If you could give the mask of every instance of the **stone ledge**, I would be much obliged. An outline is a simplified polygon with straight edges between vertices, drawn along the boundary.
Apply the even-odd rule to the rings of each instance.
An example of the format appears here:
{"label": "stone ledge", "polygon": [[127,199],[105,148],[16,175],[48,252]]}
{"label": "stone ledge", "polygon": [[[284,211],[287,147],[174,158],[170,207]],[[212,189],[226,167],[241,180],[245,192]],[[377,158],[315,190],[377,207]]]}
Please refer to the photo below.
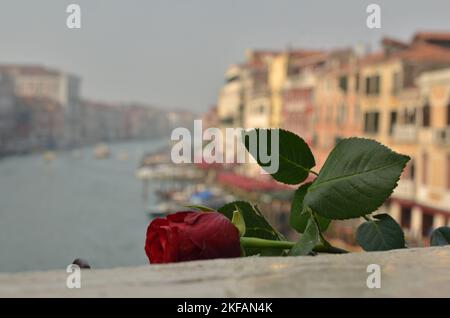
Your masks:
{"label": "stone ledge", "polygon": [[[385,252],[357,253],[342,255],[322,255],[314,257],[256,257],[188,262],[184,263],[98,270],[82,270],[82,285],[80,289],[67,289],[66,284],[67,273],[63,271],[33,272],[8,274],[0,274],[0,297],[232,297],[450,297],[450,247],[409,249]],[[372,263],[379,264],[382,270],[380,289],[368,289],[365,281],[369,275],[366,271],[367,265]]]}

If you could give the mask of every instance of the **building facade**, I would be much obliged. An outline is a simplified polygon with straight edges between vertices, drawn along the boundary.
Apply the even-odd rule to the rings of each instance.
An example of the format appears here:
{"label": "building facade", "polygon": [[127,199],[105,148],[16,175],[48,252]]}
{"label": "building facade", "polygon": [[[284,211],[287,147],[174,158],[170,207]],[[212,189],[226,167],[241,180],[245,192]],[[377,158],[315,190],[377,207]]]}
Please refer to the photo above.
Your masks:
{"label": "building facade", "polygon": [[317,166],[321,167],[324,163],[330,152],[342,138],[361,135],[361,113],[359,97],[360,85],[360,78],[358,64],[360,61],[352,49],[344,49],[329,52],[326,58],[324,65],[318,70],[315,88],[314,111],[315,115],[314,128],[314,139],[313,148],[316,158]]}
{"label": "building facade", "polygon": [[283,87],[281,127],[293,132],[301,137],[312,147],[315,143],[315,122],[316,124],[315,99],[317,94],[316,90],[319,71],[323,68],[327,55],[323,53],[319,53],[312,56],[309,56],[296,60],[295,63],[291,63],[286,80]]}
{"label": "building facade", "polygon": [[[417,91],[414,95],[418,97],[415,103],[409,105],[409,109],[415,108],[415,112],[411,111],[408,115],[404,116],[403,121],[406,119],[415,120],[414,126],[414,133],[410,133],[408,149],[409,153],[413,159],[401,180],[398,188],[392,197],[390,202],[391,212],[409,232],[412,237],[427,237],[433,229],[450,223],[450,144],[449,140],[450,116],[450,68],[422,73],[417,81],[418,85]],[[405,145],[402,150],[407,151]]]}
{"label": "building facade", "polygon": [[13,78],[14,84],[14,94],[20,98],[51,101],[61,105],[65,118],[65,130],[63,143],[67,146],[72,146],[80,143],[81,133],[80,127],[81,113],[80,101],[81,99],[81,81],[77,76],[37,65],[0,65],[0,73],[7,74]]}
{"label": "building facade", "polygon": [[8,153],[13,152],[14,131],[16,124],[16,117],[15,106],[16,100],[14,92],[14,86],[13,79],[6,74],[0,74],[0,156]]}
{"label": "building facade", "polygon": [[[240,77],[240,94],[242,121],[245,128],[285,128],[303,137],[310,145],[316,158],[318,169],[323,165],[331,150],[344,138],[359,136],[374,139],[401,153],[409,155],[411,159],[404,171],[394,192],[382,208],[389,211],[405,230],[409,240],[418,245],[422,244],[432,229],[450,223],[450,33],[419,32],[408,42],[387,38],[383,39],[381,51],[368,54],[355,49],[342,49],[303,55],[294,53],[291,49],[284,52],[266,52],[250,51],[246,59],[244,76]],[[246,169],[245,174],[256,176],[257,170]]]}

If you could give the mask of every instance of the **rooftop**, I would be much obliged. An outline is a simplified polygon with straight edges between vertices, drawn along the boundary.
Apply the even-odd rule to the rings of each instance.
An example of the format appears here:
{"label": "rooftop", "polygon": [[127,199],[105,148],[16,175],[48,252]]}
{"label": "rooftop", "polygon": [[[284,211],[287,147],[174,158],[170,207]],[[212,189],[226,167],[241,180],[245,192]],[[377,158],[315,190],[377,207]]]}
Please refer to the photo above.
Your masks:
{"label": "rooftop", "polygon": [[48,68],[40,65],[33,65],[11,64],[3,64],[5,65],[0,65],[0,72],[4,72],[17,74],[22,75],[53,75],[51,76],[59,75],[62,73],[58,71],[57,70]]}
{"label": "rooftop", "polygon": [[439,32],[433,31],[435,32],[419,32],[415,34],[413,38],[413,42],[424,41],[450,41],[450,32],[443,31]]}

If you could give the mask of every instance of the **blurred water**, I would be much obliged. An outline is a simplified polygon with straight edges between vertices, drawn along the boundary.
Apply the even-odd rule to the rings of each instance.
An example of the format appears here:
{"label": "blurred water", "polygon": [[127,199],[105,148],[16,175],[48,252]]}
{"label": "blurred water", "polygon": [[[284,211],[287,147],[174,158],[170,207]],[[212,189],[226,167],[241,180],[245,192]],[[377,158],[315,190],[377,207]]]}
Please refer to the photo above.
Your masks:
{"label": "blurred water", "polygon": [[[155,200],[152,190],[158,185],[150,184],[148,203],[143,202],[141,182],[135,177],[135,170],[144,152],[155,150],[163,145],[163,141],[135,142],[110,145],[112,156],[104,160],[93,159],[93,148],[86,148],[79,150],[77,155],[72,152],[58,153],[56,159],[50,163],[45,163],[42,155],[36,155],[8,158],[0,161],[0,272],[12,272],[34,270],[63,269],[77,257],[86,258],[93,268],[101,268],[143,264],[147,263],[144,248],[145,232],[149,220],[144,212],[146,206]],[[122,161],[117,158],[120,152],[126,152],[129,156],[128,160]]]}

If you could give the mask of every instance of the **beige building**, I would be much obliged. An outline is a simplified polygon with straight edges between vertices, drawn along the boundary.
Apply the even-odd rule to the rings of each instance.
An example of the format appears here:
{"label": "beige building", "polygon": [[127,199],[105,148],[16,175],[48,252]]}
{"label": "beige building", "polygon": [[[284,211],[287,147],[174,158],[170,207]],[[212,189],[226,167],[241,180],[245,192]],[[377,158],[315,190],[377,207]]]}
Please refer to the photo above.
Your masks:
{"label": "beige building", "polygon": [[66,119],[66,125],[65,139],[67,143],[76,144],[80,142],[81,131],[80,124],[81,113],[80,104],[80,93],[81,80],[77,77],[73,75],[41,66],[37,65],[0,65],[0,73],[4,73],[10,75],[14,81],[14,93],[19,97],[54,101],[59,104],[63,108]]}
{"label": "beige building", "polygon": [[36,98],[46,98],[57,102],[64,106],[68,107],[70,103],[70,99],[79,97],[79,79],[75,76],[51,69],[40,66],[28,65],[0,65],[0,71],[7,73],[14,77],[15,88],[15,92],[18,96]]}
{"label": "beige building", "polygon": [[383,40],[383,51],[366,57],[361,62],[359,73],[364,83],[360,95],[361,108],[363,113],[363,131],[365,136],[375,139],[401,153],[409,154],[411,159],[387,205],[391,214],[397,219],[411,239],[416,238],[419,243],[423,237],[428,237],[432,229],[446,223],[450,210],[450,205],[445,200],[446,169],[445,154],[442,150],[442,145],[437,145],[435,137],[437,128],[443,129],[446,113],[442,105],[432,108],[432,102],[438,103],[431,95],[435,85],[444,85],[445,80],[438,83],[431,78],[442,78],[443,75],[435,75],[435,71],[450,66],[450,35],[427,33],[415,35],[411,43],[405,43],[390,39]]}
{"label": "beige building", "polygon": [[6,74],[0,74],[0,156],[12,152],[13,144],[16,122],[16,113],[15,109],[16,99],[14,92],[14,83],[12,78]]}
{"label": "beige building", "polygon": [[315,87],[314,108],[314,139],[313,146],[317,164],[319,167],[323,165],[330,152],[341,139],[361,134],[361,112],[359,99],[360,85],[359,62],[358,58],[352,49],[341,49],[329,52],[325,62],[321,68],[317,70],[317,78]]}
{"label": "beige building", "polygon": [[302,138],[312,147],[314,147],[316,134],[315,129],[316,118],[315,105],[317,93],[316,89],[318,84],[319,75],[325,64],[328,56],[326,53],[319,53],[296,59],[290,63],[288,75],[283,86],[282,114],[281,118],[282,128],[293,132]]}
{"label": "beige building", "polygon": [[[420,175],[418,182],[417,201],[422,204],[440,210],[445,210],[450,213],[450,68],[447,69],[424,73],[419,79],[419,83],[421,98],[423,103],[419,133],[419,167],[418,171]],[[441,216],[435,219],[435,225],[443,225],[444,220]],[[447,217],[447,222],[450,221],[450,214]]]}
{"label": "beige building", "polygon": [[417,202],[426,206],[422,209],[427,212],[427,207],[436,210],[428,212],[434,212],[433,226],[435,227],[450,223],[450,67],[448,69],[424,73],[419,79],[419,83],[421,99],[424,103],[422,109],[421,123],[419,133],[419,173],[421,176],[418,181]]}
{"label": "beige building", "polygon": [[[278,52],[248,51],[245,64],[240,66],[240,96],[224,100],[235,100],[221,105],[235,105],[224,107],[232,114],[221,117],[241,118],[244,128],[264,127],[281,127],[291,130],[305,138],[313,148],[318,168],[323,164],[332,148],[343,138],[358,136],[375,139],[398,152],[409,155],[411,160],[403,173],[393,194],[384,206],[402,226],[413,245],[423,243],[423,238],[428,237],[432,229],[450,222],[450,33],[428,33],[416,33],[411,42],[404,42],[389,38],[384,38],[380,52],[365,55],[353,49],[334,50],[327,52],[306,54],[292,51]],[[256,170],[245,168],[245,174],[254,174]],[[237,107],[236,99],[240,101],[241,108]]]}
{"label": "beige building", "polygon": [[[285,91],[287,82],[294,80],[298,82],[303,81],[307,85],[309,84],[304,81],[307,74],[309,59],[323,56],[322,51],[313,50],[287,49],[287,50],[275,56],[269,61],[268,68],[268,92],[270,96],[270,127],[280,127],[284,126],[283,107],[285,100]],[[303,78],[298,77],[301,71],[303,75]]]}
{"label": "beige building", "polygon": [[[246,52],[246,58],[244,63],[230,66],[225,74],[225,82],[219,94],[217,106],[217,115],[219,124],[222,131],[222,136],[226,136],[225,131],[226,128],[266,128],[270,126],[271,107],[268,83],[268,64],[278,52],[266,51],[250,50]],[[236,152],[236,143],[231,142],[227,143],[226,140],[221,140],[225,153],[232,151]],[[246,165],[242,169],[245,174],[254,175],[260,171],[258,169],[254,169],[254,165]],[[230,148],[235,146],[234,150]]]}

